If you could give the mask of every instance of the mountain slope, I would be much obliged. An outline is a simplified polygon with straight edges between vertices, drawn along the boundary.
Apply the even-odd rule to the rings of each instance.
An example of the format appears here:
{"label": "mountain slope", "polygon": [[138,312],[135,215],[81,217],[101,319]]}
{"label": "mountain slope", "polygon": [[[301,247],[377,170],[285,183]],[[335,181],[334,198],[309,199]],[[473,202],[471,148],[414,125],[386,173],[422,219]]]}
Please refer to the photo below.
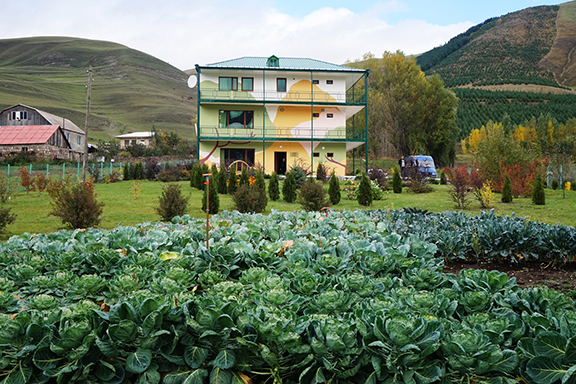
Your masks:
{"label": "mountain slope", "polygon": [[21,103],[69,118],[80,127],[85,128],[87,69],[91,65],[93,69],[89,126],[90,141],[101,139],[108,140],[117,134],[135,131],[148,131],[153,128],[174,131],[191,140],[194,136],[193,121],[196,110],[195,91],[186,86],[188,75],[164,62],[146,54],[115,43],[64,37],[38,37],[34,38],[0,40],[0,109]]}

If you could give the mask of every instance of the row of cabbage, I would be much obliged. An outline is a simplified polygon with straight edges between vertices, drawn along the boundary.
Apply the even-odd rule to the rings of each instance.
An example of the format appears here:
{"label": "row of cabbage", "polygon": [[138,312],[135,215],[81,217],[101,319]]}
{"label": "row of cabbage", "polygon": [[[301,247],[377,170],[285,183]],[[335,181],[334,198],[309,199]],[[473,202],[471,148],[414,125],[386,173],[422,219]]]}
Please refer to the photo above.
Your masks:
{"label": "row of cabbage", "polygon": [[205,223],[188,217],[176,218],[172,224],[157,223],[111,230],[62,231],[47,235],[23,235],[10,238],[0,249],[0,383],[216,383],[392,383],[423,384],[456,382],[515,383],[520,378],[531,384],[573,383],[576,379],[576,314],[573,301],[560,293],[544,288],[522,290],[502,272],[465,270],[458,276],[442,273],[443,259],[434,257],[439,248],[416,237],[391,232],[387,222],[377,222],[362,212],[329,213],[275,212],[267,216],[224,213],[211,219],[209,249],[205,242]]}
{"label": "row of cabbage", "polygon": [[522,261],[571,262],[576,261],[576,230],[573,226],[553,225],[532,221],[522,217],[496,215],[493,210],[485,211],[474,215],[461,212],[451,212],[437,213],[406,210],[377,210],[369,213],[374,220],[387,223],[387,230],[406,236],[416,235],[425,241],[438,245],[439,255],[447,259],[461,259],[465,260],[495,262],[499,261],[516,262]]}

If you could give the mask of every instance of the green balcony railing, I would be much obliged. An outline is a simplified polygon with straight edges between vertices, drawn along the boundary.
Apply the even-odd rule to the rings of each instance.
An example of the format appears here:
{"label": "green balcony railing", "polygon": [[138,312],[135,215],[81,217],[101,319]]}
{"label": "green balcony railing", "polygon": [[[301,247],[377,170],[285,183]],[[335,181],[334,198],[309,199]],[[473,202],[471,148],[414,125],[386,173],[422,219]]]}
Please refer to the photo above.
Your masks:
{"label": "green balcony railing", "polygon": [[332,93],[320,92],[304,92],[298,91],[285,92],[267,91],[268,92],[257,91],[253,92],[239,91],[200,90],[200,101],[228,101],[251,102],[261,102],[265,101],[270,102],[308,103],[323,103],[346,104],[365,104],[365,95],[351,92]]}
{"label": "green balcony railing", "polygon": [[205,125],[200,126],[199,139],[240,140],[248,140],[252,141],[263,140],[307,140],[330,141],[334,140],[339,141],[365,141],[365,132],[354,133],[351,129],[328,127],[321,127],[317,126],[311,127],[272,127],[263,129],[262,127],[248,128],[241,128],[221,127]]}

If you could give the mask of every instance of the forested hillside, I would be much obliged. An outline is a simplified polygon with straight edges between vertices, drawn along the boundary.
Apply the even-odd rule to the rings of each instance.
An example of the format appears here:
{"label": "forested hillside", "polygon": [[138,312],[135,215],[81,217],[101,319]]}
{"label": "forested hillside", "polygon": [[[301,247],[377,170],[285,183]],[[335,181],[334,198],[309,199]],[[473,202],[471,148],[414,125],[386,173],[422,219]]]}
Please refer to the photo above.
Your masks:
{"label": "forested hillside", "polygon": [[193,121],[196,108],[195,91],[187,87],[187,75],[182,71],[154,57],[118,44],[108,42],[62,37],[39,37],[35,38],[0,40],[0,109],[20,103],[69,118],[80,127],[84,128],[87,95],[86,86],[88,81],[87,68],[93,66],[93,80],[91,92],[91,107],[89,135],[92,142],[102,139],[108,140],[121,133],[137,131],[148,131],[152,129],[172,130],[189,139],[194,138]]}

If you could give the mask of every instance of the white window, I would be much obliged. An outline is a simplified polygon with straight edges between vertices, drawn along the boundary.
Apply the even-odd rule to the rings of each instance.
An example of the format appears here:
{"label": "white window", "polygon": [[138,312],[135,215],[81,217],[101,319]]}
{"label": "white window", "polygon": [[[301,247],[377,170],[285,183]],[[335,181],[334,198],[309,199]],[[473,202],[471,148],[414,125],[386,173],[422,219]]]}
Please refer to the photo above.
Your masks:
{"label": "white window", "polygon": [[82,144],[82,141],[81,136],[77,136],[77,144],[80,145]]}
{"label": "white window", "polygon": [[28,119],[27,115],[27,111],[12,111],[11,114],[11,119],[14,120],[26,120]]}

